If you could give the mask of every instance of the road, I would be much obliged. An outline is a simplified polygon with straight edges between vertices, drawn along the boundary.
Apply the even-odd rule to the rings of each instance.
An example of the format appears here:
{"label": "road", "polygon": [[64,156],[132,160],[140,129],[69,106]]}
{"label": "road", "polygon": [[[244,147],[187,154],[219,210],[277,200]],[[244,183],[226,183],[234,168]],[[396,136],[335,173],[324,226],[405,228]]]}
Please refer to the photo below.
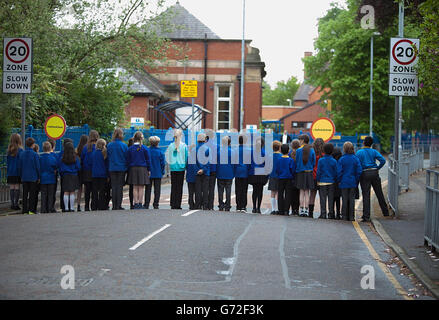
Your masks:
{"label": "road", "polygon": [[[393,257],[381,239],[365,224],[327,220],[230,212],[174,210],[158,210],[110,211],[35,215],[31,216],[15,215],[0,217],[0,299],[189,299],[223,300],[236,299],[288,300],[293,299],[409,299],[408,295],[415,286],[408,277],[400,274],[399,268],[387,267]],[[62,290],[61,285],[64,275],[60,269],[67,264],[74,268],[75,289]],[[372,266],[374,274],[374,289],[362,290],[361,282],[366,273],[361,273],[363,266]],[[421,299],[431,299],[422,295]]]}

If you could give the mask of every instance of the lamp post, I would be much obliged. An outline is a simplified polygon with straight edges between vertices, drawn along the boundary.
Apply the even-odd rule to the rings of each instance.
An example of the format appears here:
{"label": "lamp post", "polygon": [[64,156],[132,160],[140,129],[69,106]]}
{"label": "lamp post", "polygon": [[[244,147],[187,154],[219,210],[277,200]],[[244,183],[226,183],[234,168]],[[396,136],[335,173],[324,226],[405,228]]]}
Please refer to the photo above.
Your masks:
{"label": "lamp post", "polygon": [[370,48],[371,52],[370,71],[370,126],[369,135],[372,136],[373,134],[373,80],[374,74],[373,70],[374,52],[374,35],[378,36],[381,35],[379,32],[374,32],[371,37],[371,43]]}
{"label": "lamp post", "polygon": [[240,108],[240,130],[244,129],[243,128],[244,120],[244,90],[245,76],[244,72],[245,56],[245,0],[243,0],[243,21],[242,38],[241,59],[241,77]]}
{"label": "lamp post", "polygon": [[289,102],[289,105],[291,108],[292,104],[292,100],[291,99],[287,99],[285,100]]}

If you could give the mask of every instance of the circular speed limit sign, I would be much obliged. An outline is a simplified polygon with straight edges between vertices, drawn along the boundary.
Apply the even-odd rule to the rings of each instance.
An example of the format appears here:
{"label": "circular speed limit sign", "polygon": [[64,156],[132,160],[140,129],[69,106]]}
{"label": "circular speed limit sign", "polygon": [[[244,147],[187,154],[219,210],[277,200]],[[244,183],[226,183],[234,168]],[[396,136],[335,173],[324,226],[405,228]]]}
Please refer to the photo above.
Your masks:
{"label": "circular speed limit sign", "polygon": [[5,51],[6,57],[13,63],[21,63],[23,62],[29,57],[30,49],[28,45],[24,40],[20,39],[12,39],[14,40],[8,42]]}
{"label": "circular speed limit sign", "polygon": [[392,49],[392,56],[395,62],[396,62],[401,65],[407,65],[411,64],[416,60],[417,56],[417,54],[413,46],[414,43],[411,40],[407,39],[403,39],[395,43]]}

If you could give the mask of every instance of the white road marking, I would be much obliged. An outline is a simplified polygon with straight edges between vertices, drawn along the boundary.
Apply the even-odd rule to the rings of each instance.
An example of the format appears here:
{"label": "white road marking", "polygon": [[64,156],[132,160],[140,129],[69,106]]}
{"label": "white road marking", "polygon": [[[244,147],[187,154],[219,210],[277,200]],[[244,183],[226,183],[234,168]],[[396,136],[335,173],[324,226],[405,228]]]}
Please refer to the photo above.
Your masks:
{"label": "white road marking", "polygon": [[147,237],[143,239],[135,245],[132,247],[128,249],[130,250],[135,250],[143,244],[159,233],[163,231],[172,225],[170,224],[166,224],[166,225],[147,236]]}
{"label": "white road marking", "polygon": [[194,210],[190,211],[182,215],[184,217],[186,217],[196,212],[201,211],[199,210]]}

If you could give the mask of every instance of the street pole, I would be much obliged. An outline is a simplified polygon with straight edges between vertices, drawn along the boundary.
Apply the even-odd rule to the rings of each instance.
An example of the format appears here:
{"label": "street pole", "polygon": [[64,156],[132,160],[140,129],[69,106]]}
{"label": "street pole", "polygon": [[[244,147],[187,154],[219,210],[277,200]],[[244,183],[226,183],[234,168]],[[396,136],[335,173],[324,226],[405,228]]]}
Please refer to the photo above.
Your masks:
{"label": "street pole", "polygon": [[374,56],[373,58],[374,53],[373,46],[374,48],[373,35],[372,33],[371,40],[371,47],[370,45],[371,52],[370,71],[370,132],[369,134],[372,138],[373,130],[373,75],[373,64]]}
{"label": "street pole", "polygon": [[245,77],[244,73],[245,53],[245,0],[243,0],[243,31],[242,38],[241,59],[241,77],[240,108],[240,131],[243,130],[244,118],[244,89]]}
{"label": "street pole", "polygon": [[25,143],[25,125],[26,107],[26,94],[23,93],[22,96],[22,100],[21,107],[22,105],[21,123],[21,135],[23,146]]}

